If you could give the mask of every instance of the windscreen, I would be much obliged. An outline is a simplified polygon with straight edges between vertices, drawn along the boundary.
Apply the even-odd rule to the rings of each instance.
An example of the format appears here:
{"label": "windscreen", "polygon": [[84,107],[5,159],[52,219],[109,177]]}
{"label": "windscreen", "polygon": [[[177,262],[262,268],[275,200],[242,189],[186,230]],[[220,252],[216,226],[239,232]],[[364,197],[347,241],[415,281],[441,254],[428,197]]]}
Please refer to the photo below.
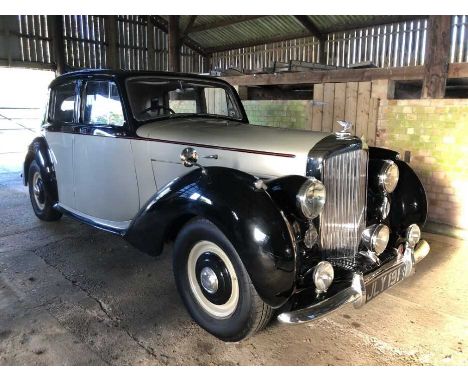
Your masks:
{"label": "windscreen", "polygon": [[139,121],[145,121],[163,118],[174,118],[188,116],[201,116],[242,120],[242,114],[230,88],[218,83],[208,81],[171,79],[167,79],[155,77],[136,77],[127,79],[126,85],[131,108],[135,119]]}

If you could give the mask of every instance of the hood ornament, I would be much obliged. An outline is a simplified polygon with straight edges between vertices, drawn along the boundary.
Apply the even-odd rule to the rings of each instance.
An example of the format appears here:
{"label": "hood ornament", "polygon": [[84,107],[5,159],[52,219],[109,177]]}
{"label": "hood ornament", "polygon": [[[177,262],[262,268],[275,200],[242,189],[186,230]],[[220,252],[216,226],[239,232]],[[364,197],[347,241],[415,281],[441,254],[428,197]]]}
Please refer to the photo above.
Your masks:
{"label": "hood ornament", "polygon": [[339,132],[337,132],[335,133],[338,138],[343,138],[350,137],[351,135],[351,130],[353,126],[354,125],[350,122],[345,120],[338,120],[337,122],[342,128],[343,129]]}

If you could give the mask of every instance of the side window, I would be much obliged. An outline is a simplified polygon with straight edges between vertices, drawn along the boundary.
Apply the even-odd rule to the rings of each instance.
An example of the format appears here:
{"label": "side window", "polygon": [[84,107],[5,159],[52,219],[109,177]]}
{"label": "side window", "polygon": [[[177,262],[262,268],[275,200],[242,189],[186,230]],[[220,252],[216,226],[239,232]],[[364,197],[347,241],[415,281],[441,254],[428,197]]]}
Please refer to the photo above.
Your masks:
{"label": "side window", "polygon": [[56,122],[74,122],[75,92],[75,82],[70,82],[72,83],[63,84],[56,87],[52,90],[51,102],[51,106],[49,108],[49,117],[51,121]]}
{"label": "side window", "polygon": [[84,110],[84,124],[124,126],[124,119],[120,97],[115,83],[106,81],[87,81],[85,92],[86,92]]}

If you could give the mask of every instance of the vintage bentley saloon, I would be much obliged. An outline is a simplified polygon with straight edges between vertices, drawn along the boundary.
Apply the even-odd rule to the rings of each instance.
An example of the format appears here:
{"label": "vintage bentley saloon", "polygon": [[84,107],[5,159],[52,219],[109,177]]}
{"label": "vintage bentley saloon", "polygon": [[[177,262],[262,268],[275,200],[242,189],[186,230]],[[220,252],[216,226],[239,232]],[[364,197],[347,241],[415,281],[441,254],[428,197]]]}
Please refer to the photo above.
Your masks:
{"label": "vintage bentley saloon", "polygon": [[186,307],[195,321],[210,333],[225,341],[240,341],[265,326],[274,313],[282,324],[310,322],[352,302],[357,308],[412,274],[417,263],[429,253],[429,243],[420,239],[427,212],[426,194],[420,180],[397,152],[369,146],[349,131],[350,125],[342,120],[343,130],[333,134],[250,125],[239,97],[234,88],[224,81],[206,76],[173,73],[88,70],[61,75],[51,83],[49,100],[43,123],[43,135],[32,142],[24,162],[24,183],[28,186],[33,209],[38,218],[47,221],[57,220],[64,214],[119,236],[149,255],[160,255],[165,242],[173,241],[173,270],[178,290]]}

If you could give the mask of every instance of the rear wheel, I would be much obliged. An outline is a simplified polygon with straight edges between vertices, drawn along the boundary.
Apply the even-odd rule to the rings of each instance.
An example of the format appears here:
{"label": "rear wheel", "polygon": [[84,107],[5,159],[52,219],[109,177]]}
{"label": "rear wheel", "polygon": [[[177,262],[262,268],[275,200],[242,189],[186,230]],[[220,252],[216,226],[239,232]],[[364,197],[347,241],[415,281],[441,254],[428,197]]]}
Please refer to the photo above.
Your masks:
{"label": "rear wheel", "polygon": [[239,341],[261,330],[269,321],[273,311],[271,307],[264,303],[258,295],[240,258],[232,244],[220,230],[212,223],[205,219],[195,219],[187,224],[178,235],[174,247],[174,271],[177,287],[187,309],[195,321],[208,332],[225,341]]}
{"label": "rear wheel", "polygon": [[39,219],[47,221],[54,221],[59,219],[63,215],[52,207],[57,202],[53,199],[50,188],[44,181],[39,167],[36,161],[34,159],[30,165],[28,175],[29,194],[32,206],[35,214]]}

